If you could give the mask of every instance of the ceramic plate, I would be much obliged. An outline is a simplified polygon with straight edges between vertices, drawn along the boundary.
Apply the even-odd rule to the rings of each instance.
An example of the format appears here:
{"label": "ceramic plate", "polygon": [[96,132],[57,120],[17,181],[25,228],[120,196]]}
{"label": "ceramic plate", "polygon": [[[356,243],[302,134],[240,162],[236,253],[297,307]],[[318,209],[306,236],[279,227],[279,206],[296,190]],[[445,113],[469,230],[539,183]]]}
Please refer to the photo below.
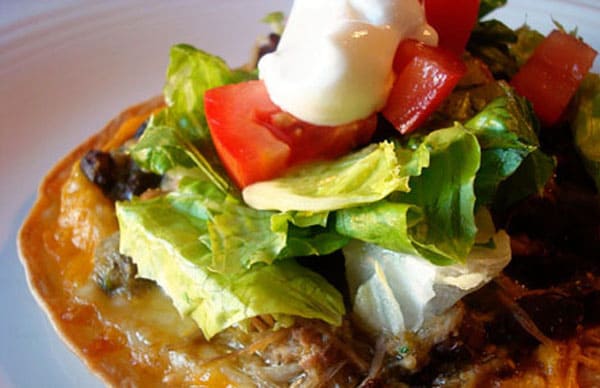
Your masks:
{"label": "ceramic plate", "polygon": [[[0,0],[0,255],[3,267],[0,274],[0,387],[93,387],[102,385],[63,344],[29,292],[23,269],[17,256],[15,241],[18,229],[34,200],[38,183],[52,165],[71,149],[96,131],[124,108],[160,93],[168,60],[168,50],[172,44],[186,42],[222,56],[234,67],[244,63],[256,38],[270,30],[258,21],[269,11],[290,9],[291,1],[197,0],[118,0],[111,1],[55,0],[51,2],[28,0]],[[526,23],[545,32],[553,28],[553,18],[570,30],[574,28],[594,47],[600,50],[600,5],[597,0],[577,1],[537,1],[514,0],[494,15],[513,27]],[[594,69],[599,72],[600,64],[597,60]]]}

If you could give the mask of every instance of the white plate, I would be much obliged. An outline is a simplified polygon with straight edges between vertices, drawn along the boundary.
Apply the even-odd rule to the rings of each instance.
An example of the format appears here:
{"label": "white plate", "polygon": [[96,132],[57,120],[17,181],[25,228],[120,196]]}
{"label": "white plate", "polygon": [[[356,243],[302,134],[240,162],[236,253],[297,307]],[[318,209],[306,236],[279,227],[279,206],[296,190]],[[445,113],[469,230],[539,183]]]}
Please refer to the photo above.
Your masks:
{"label": "white plate", "polygon": [[[55,161],[104,125],[106,121],[128,106],[160,93],[167,64],[169,47],[174,43],[187,42],[222,56],[232,65],[244,64],[256,37],[269,31],[259,21],[268,11],[289,9],[291,1],[207,0],[118,0],[100,2],[91,0],[20,1],[0,0],[0,255],[3,267],[0,273],[0,387],[93,387],[102,385],[61,342],[28,291],[23,270],[17,256],[15,240],[18,228],[34,199],[38,182]],[[570,30],[577,27],[580,34],[596,49],[600,49],[600,7],[596,0],[576,1],[547,1],[513,0],[510,5],[494,14],[513,27],[526,23],[547,33],[553,27],[552,17]],[[600,61],[596,61],[595,70],[600,70]]]}

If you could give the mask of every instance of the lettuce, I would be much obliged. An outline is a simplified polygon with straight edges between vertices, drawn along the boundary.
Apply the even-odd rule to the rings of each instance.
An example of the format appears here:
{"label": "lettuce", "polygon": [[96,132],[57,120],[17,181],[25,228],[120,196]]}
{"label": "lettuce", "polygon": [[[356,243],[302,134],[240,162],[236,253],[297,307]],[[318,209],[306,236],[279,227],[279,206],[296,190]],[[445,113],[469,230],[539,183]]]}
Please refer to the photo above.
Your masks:
{"label": "lettuce", "polygon": [[131,256],[138,267],[139,275],[156,281],[170,297],[180,314],[192,316],[207,338],[226,328],[260,314],[271,314],[283,324],[292,316],[321,319],[334,325],[340,325],[344,307],[340,293],[319,275],[298,265],[294,260],[279,260],[286,257],[328,253],[339,249],[348,242],[348,238],[340,235],[327,225],[327,214],[280,214],[251,209],[239,200],[239,193],[224,173],[211,141],[204,115],[203,96],[207,89],[256,77],[253,73],[230,70],[221,59],[186,45],[173,46],[164,93],[168,107],[152,118],[140,140],[129,149],[131,156],[143,169],[166,175],[173,183],[172,192],[150,200],[117,203],[117,214],[121,230],[120,247],[122,253]]}
{"label": "lettuce", "polygon": [[[116,204],[120,230],[120,248],[122,253],[132,257],[138,268],[139,276],[156,281],[171,298],[175,306],[181,314],[191,316],[197,323],[207,339],[233,325],[262,314],[270,314],[277,318],[295,316],[320,319],[333,325],[339,325],[344,311],[343,301],[339,292],[319,275],[299,265],[293,260],[281,260],[268,265],[259,263],[244,271],[228,274],[213,271],[213,245],[201,237],[207,235],[211,226],[212,211],[219,194],[214,191],[206,196],[187,193],[175,193],[145,201],[135,200]],[[267,247],[254,245],[246,238],[241,245],[233,244],[240,254],[248,256],[246,260],[252,260],[261,252],[270,251]],[[237,229],[245,234],[248,229],[255,231],[263,228],[263,219],[244,218],[246,225]],[[234,251],[226,257],[238,257]],[[273,249],[278,250],[276,241]],[[271,240],[255,239],[262,242]]]}
{"label": "lettuce", "polygon": [[243,200],[256,209],[270,209],[282,211],[297,210],[316,212],[328,211],[351,207],[380,200],[396,190],[409,191],[408,183],[411,172],[408,168],[412,164],[399,160],[399,156],[413,158],[417,171],[429,162],[425,150],[402,155],[396,153],[394,144],[390,142],[369,145],[363,149],[333,161],[320,162],[307,165],[283,176],[269,181],[256,183],[243,189]]}
{"label": "lettuce", "polygon": [[[209,88],[253,78],[255,74],[231,69],[220,59],[183,44],[172,48],[165,92],[167,108],[152,118],[143,136],[129,150],[132,157],[142,168],[171,177],[177,175],[169,193],[149,200],[134,200],[116,204],[121,233],[121,252],[134,258],[140,275],[156,281],[172,299],[180,314],[192,316],[207,338],[226,328],[261,314],[271,314],[283,324],[292,316],[320,319],[335,325],[339,325],[345,308],[340,293],[319,275],[299,265],[293,257],[328,254],[348,246],[351,240],[421,259],[430,269],[440,265],[451,266],[463,263],[477,250],[476,208],[493,205],[499,199],[508,201],[502,189],[515,193],[514,185],[522,185],[522,194],[540,188],[554,165],[538,150],[537,123],[529,105],[503,85],[504,94],[463,125],[457,123],[452,127],[371,145],[336,160],[318,162],[302,166],[283,177],[249,186],[241,193],[230,183],[214,150],[203,112],[203,93]],[[375,282],[373,288],[363,287],[365,300],[377,299],[385,284]],[[533,188],[519,181],[537,177]],[[494,233],[485,226],[488,237]]]}
{"label": "lettuce", "polygon": [[463,125],[476,135],[482,149],[481,162],[481,168],[477,175],[475,186],[478,205],[488,205],[492,203],[500,183],[513,174],[530,153],[538,149],[539,145],[537,134],[539,125],[531,106],[525,99],[516,95],[508,85],[501,83],[504,95],[492,101],[479,113]]}
{"label": "lettuce", "polygon": [[230,69],[226,63],[220,58],[188,45],[182,44],[171,47],[170,62],[167,72],[167,80],[164,90],[164,95],[168,108],[161,117],[162,122],[178,128],[193,141],[210,138],[204,114],[204,92],[211,88],[256,78],[256,73]]}
{"label": "lettuce", "polygon": [[223,192],[233,191],[233,186],[219,164],[209,161],[189,139],[184,136],[180,130],[175,127],[155,124],[151,124],[146,129],[142,137],[129,151],[133,159],[144,169],[162,175],[176,168],[198,168],[207,177]]}
{"label": "lettuce", "polygon": [[422,174],[411,178],[410,183],[411,190],[407,193],[398,192],[391,197],[394,202],[411,204],[421,208],[425,219],[410,229],[413,245],[422,256],[437,264],[447,264],[458,261],[464,261],[473,244],[477,230],[474,217],[475,200],[474,183],[476,174],[480,166],[480,149],[476,137],[457,123],[454,127],[435,131],[425,137],[424,143],[431,153],[429,167],[422,170]]}
{"label": "lettuce", "polygon": [[[231,274],[242,272],[258,263],[271,264],[276,260],[300,256],[328,254],[341,248],[348,242],[348,238],[337,233],[328,223],[328,214],[280,213],[253,209],[231,195],[222,192],[211,182],[200,174],[196,174],[192,177],[181,178],[178,189],[163,197],[161,206],[189,215],[202,224],[197,236],[211,252],[211,264],[209,269],[218,273]],[[123,208],[129,206],[122,203]]]}
{"label": "lettuce", "polygon": [[355,239],[372,243],[388,249],[409,254],[422,256],[437,264],[447,264],[464,260],[472,246],[476,232],[474,217],[475,196],[473,186],[480,159],[480,151],[476,138],[459,124],[454,127],[435,131],[425,137],[417,149],[429,151],[429,166],[421,170],[420,174],[410,178],[410,191],[406,192],[396,191],[384,201],[336,212],[336,225],[339,232]]}
{"label": "lettuce", "polygon": [[556,167],[556,160],[552,157],[545,154],[538,149],[528,155],[516,171],[509,177],[499,185],[493,206],[496,209],[500,210],[505,209],[528,196],[542,193],[544,188],[553,175]]}
{"label": "lettuce", "polygon": [[388,250],[376,245],[357,241],[351,242],[344,250],[346,261],[346,275],[349,287],[353,311],[362,327],[373,334],[399,335],[405,331],[416,332],[431,316],[443,313],[465,295],[478,289],[500,273],[510,260],[511,256],[509,236],[503,232],[497,232],[493,237],[493,243],[491,247],[475,246],[470,253],[465,264],[459,263],[447,266],[437,266],[418,256]]}

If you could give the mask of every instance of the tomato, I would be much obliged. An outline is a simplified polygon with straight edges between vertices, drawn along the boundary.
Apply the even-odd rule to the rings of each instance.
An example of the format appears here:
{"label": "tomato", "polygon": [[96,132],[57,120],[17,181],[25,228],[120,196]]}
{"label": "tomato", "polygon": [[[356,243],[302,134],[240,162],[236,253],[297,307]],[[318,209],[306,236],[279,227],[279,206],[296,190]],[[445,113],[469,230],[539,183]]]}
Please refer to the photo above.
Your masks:
{"label": "tomato", "polygon": [[450,50],[459,55],[463,53],[472,30],[477,22],[480,2],[479,0],[424,0],[424,5],[427,22],[438,32],[439,38],[439,46]]}
{"label": "tomato", "polygon": [[530,100],[536,113],[542,123],[549,126],[557,123],[583,79],[593,64],[597,52],[582,41],[562,31],[554,30],[539,44],[530,58],[519,70],[510,82],[518,93]]}
{"label": "tomato", "polygon": [[457,55],[446,49],[428,46],[415,40],[404,40],[399,46],[395,55],[393,66],[397,76],[385,106],[382,112],[383,116],[403,134],[409,133],[421,125],[435,110],[452,91],[458,82],[466,72],[466,66]]}
{"label": "tomato", "polygon": [[272,102],[262,81],[249,81],[243,83],[228,85],[208,90],[205,94],[205,113],[215,148],[229,175],[240,188],[255,182],[272,179],[283,174],[289,168],[302,163],[341,156],[357,146],[368,143],[374,133],[376,125],[376,116],[339,126],[318,126],[304,122],[283,111]]}

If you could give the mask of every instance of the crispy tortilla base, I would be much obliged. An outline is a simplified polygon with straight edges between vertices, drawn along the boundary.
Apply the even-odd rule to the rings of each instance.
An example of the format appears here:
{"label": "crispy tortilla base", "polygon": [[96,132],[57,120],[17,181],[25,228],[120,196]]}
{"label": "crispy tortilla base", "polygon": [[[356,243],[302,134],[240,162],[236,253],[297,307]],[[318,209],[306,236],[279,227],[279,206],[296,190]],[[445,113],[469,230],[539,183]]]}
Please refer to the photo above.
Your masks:
{"label": "crispy tortilla base", "polygon": [[69,176],[73,167],[88,150],[105,148],[119,138],[133,135],[133,133],[118,133],[128,120],[137,119],[142,121],[153,112],[164,105],[162,97],[156,97],[128,109],[107,124],[106,127],[72,151],[51,169],[40,185],[37,199],[29,215],[20,229],[17,242],[21,260],[25,268],[30,289],[49,317],[55,329],[76,355],[80,357],[91,370],[109,384],[123,384],[135,374],[134,380],[144,381],[152,375],[151,371],[136,369],[127,351],[119,351],[121,343],[111,327],[101,321],[93,309],[77,303],[63,276],[65,272],[65,259],[57,257],[57,250],[52,248],[53,242],[48,232],[56,230],[60,211],[61,190]]}

